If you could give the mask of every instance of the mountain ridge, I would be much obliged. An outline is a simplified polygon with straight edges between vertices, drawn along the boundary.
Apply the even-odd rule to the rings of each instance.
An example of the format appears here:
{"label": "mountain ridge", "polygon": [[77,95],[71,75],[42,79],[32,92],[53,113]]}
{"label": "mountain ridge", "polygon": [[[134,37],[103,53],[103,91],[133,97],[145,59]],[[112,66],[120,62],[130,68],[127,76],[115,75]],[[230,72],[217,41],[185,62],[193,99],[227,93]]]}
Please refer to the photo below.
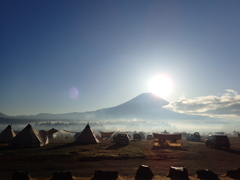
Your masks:
{"label": "mountain ridge", "polygon": [[8,116],[0,112],[0,118],[1,114],[5,115],[4,118],[26,119],[43,120],[67,120],[86,121],[109,120],[114,120],[121,119],[127,120],[131,119],[152,120],[170,121],[172,120],[195,119],[205,119],[210,117],[188,115],[177,113],[163,108],[163,106],[167,105],[169,102],[156,95],[152,93],[143,93],[126,102],[116,106],[107,108],[99,109],[95,111],[78,112],[66,113],[57,114],[45,113],[40,113],[36,115],[22,116]]}

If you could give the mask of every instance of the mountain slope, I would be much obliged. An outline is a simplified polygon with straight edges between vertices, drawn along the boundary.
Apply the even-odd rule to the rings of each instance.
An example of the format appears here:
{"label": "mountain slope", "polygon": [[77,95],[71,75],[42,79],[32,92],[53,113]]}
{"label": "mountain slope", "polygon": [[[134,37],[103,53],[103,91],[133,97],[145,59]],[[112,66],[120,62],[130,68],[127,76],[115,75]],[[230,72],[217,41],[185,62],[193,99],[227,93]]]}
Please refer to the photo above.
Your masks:
{"label": "mountain slope", "polygon": [[132,118],[151,118],[146,116],[150,111],[154,111],[161,112],[166,110],[161,107],[168,104],[168,102],[161,98],[151,93],[144,93],[126,102],[115,107],[98,110],[98,116],[102,116],[102,118],[110,119],[113,118],[121,119]]}
{"label": "mountain slope", "polygon": [[[11,118],[27,119],[55,120],[80,120],[84,121],[107,120],[114,120],[123,119],[128,120],[135,119],[139,119],[148,121],[148,120],[169,121],[176,120],[174,121],[182,120],[186,120],[205,119],[209,117],[198,116],[194,116],[183,114],[177,113],[163,108],[161,108],[169,103],[167,101],[151,93],[144,93],[124,103],[117,106],[103,109],[100,109],[96,111],[84,112],[80,113],[76,112],[71,113],[57,114],[41,113],[37,115],[25,116],[16,116]],[[9,117],[11,116],[6,116]]]}
{"label": "mountain slope", "polygon": [[8,117],[8,116],[0,112],[0,117]]}
{"label": "mountain slope", "polygon": [[152,93],[144,93],[118,106],[117,107],[121,106],[134,105],[138,104],[139,105],[143,107],[144,108],[162,108],[162,106],[164,106],[170,103],[165,100]]}

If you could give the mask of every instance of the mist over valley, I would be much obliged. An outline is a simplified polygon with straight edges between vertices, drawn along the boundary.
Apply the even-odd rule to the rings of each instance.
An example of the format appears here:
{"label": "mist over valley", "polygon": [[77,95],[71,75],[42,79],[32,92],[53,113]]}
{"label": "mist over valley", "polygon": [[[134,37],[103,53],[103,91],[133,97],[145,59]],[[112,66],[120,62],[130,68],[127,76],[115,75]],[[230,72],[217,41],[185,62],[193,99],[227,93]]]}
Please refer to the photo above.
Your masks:
{"label": "mist over valley", "polygon": [[94,131],[133,131],[156,132],[162,132],[166,130],[171,133],[178,132],[196,132],[194,131],[205,133],[217,131],[221,131],[230,133],[234,131],[239,124],[238,122],[217,118],[212,118],[207,116],[191,115],[175,112],[163,107],[169,104],[169,102],[151,93],[144,93],[124,103],[114,107],[100,109],[95,111],[66,113],[60,114],[41,113],[36,115],[24,116],[8,116],[0,112],[0,122],[1,120],[0,130],[4,129],[7,124],[12,124],[15,130],[20,130],[30,123],[38,130],[44,129],[47,130],[53,127],[57,129],[63,129],[75,132],[80,132],[88,122],[90,124]]}

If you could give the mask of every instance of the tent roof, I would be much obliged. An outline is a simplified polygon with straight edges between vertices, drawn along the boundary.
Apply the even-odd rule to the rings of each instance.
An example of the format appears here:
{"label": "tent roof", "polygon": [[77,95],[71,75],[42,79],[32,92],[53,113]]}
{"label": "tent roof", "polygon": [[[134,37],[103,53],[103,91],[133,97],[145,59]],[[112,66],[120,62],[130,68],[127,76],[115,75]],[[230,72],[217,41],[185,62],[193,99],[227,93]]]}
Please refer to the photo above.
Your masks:
{"label": "tent roof", "polygon": [[100,131],[101,137],[111,137],[112,135],[115,131],[111,132],[104,132]]}
{"label": "tent roof", "polygon": [[25,128],[14,137],[9,143],[12,145],[16,145],[16,144],[20,145],[22,144],[32,146],[34,145],[39,146],[43,146],[45,144],[41,137],[39,136],[38,132],[34,129],[32,127],[29,123]]}
{"label": "tent roof", "polygon": [[99,141],[96,137],[96,136],[92,130],[91,129],[89,124],[86,125],[86,126],[79,136],[75,141],[75,143],[84,144],[94,144],[99,143]]}
{"label": "tent roof", "polygon": [[78,132],[73,132],[65,130],[58,130],[59,133],[66,134],[74,134]]}
{"label": "tent roof", "polygon": [[47,131],[48,134],[52,134],[57,132],[59,131],[54,128],[51,129]]}
{"label": "tent roof", "polygon": [[16,136],[16,135],[12,129],[12,127],[13,126],[9,125],[1,132],[0,137],[0,143],[5,143],[9,142],[12,138]]}

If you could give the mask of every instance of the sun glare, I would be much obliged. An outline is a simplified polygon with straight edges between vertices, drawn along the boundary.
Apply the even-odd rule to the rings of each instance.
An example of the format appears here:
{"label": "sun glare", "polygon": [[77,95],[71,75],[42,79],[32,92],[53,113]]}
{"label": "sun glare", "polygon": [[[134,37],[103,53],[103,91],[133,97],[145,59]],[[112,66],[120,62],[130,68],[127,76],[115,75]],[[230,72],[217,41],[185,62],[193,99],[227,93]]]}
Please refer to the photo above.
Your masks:
{"label": "sun glare", "polygon": [[172,80],[168,75],[164,74],[158,74],[154,76],[150,79],[149,84],[149,88],[150,92],[151,92],[157,95],[162,98],[165,98],[172,92],[173,88],[173,82]]}

